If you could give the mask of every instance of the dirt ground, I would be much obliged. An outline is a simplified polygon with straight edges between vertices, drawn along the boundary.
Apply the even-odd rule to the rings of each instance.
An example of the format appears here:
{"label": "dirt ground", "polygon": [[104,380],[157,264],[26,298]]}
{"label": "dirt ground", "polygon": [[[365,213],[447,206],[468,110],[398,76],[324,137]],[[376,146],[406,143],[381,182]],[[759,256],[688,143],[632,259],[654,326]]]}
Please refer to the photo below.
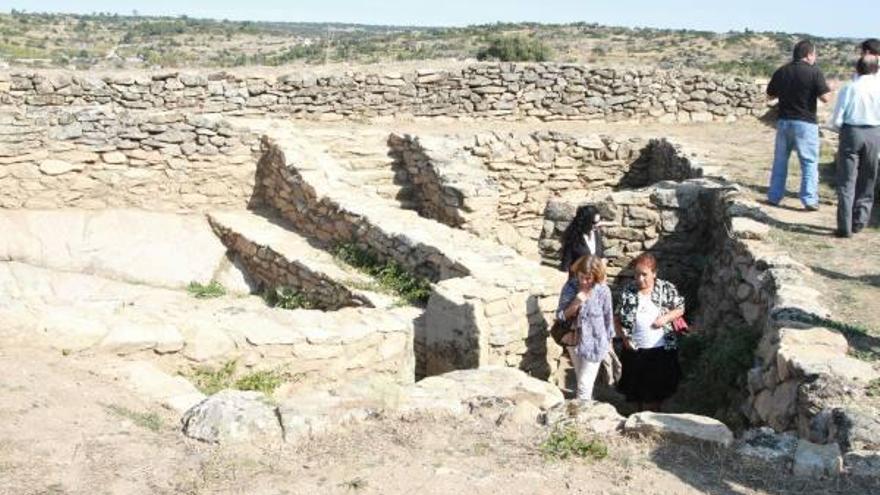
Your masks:
{"label": "dirt ground", "polygon": [[496,494],[591,493],[600,494],[866,494],[880,491],[880,480],[842,478],[831,482],[790,479],[783,465],[754,466],[728,453],[694,446],[681,446],[648,439],[604,438],[610,454],[603,460],[555,460],[544,456],[539,448],[549,432],[537,426],[495,425],[487,419],[414,418],[404,421],[385,417],[301,444],[266,443],[246,446],[212,446],[183,438],[175,415],[146,404],[99,372],[103,361],[98,357],[67,356],[39,348],[17,346],[0,349],[0,495],[43,494],[237,494],[270,495],[323,493],[402,494]]}

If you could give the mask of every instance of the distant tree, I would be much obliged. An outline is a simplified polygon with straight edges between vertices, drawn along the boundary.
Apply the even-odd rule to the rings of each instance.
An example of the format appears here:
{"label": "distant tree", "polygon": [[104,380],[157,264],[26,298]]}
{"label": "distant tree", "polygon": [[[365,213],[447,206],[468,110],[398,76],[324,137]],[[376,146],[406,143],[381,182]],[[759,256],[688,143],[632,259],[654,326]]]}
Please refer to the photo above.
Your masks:
{"label": "distant tree", "polygon": [[489,45],[480,49],[477,54],[477,60],[523,61],[531,61],[540,62],[548,60],[551,54],[551,49],[539,40],[529,37],[521,35],[514,35],[512,36],[496,36],[489,39]]}

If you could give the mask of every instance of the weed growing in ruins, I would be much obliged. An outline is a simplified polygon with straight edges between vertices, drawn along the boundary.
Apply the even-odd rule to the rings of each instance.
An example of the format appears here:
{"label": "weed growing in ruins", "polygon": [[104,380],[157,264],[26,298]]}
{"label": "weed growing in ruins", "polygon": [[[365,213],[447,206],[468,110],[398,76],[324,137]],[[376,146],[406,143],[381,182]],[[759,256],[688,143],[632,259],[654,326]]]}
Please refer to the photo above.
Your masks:
{"label": "weed growing in ruins", "polygon": [[300,309],[313,309],[315,306],[311,300],[306,294],[297,291],[289,287],[280,286],[273,289],[266,289],[263,293],[263,300],[270,306],[289,310]]}
{"label": "weed growing in ruins", "polygon": [[206,298],[213,298],[222,296],[226,294],[226,289],[219,282],[212,280],[209,284],[205,285],[195,281],[193,281],[188,285],[187,290],[189,294],[197,298],[203,299]]}
{"label": "weed growing in ruins", "polygon": [[540,445],[540,450],[546,457],[558,459],[565,459],[572,457],[590,458],[595,460],[599,460],[608,456],[608,446],[599,439],[595,438],[588,440],[581,439],[575,428],[555,429],[544,442]]}
{"label": "weed growing in ruins", "polygon": [[154,432],[158,432],[162,427],[163,423],[161,417],[155,413],[143,413],[132,410],[122,406],[110,404],[104,405],[104,409],[116,416],[130,420],[138,426],[145,428]]}
{"label": "weed growing in ruins", "polygon": [[246,391],[259,391],[269,396],[283,383],[283,377],[280,372],[273,370],[263,370],[250,373],[243,376],[234,382],[234,388]]}
{"label": "weed growing in ruins", "polygon": [[236,372],[238,365],[237,361],[231,359],[218,368],[202,367],[195,370],[188,376],[193,380],[196,387],[205,394],[211,395],[225,389],[234,389],[246,391],[258,391],[270,396],[284,381],[288,381],[294,378],[279,370],[260,370],[247,373],[236,378]]}
{"label": "weed growing in ruins", "polygon": [[866,395],[873,397],[880,397],[880,378],[876,378],[878,379],[871,380],[868,384],[866,388]]}
{"label": "weed growing in ruins", "polygon": [[358,477],[353,479],[345,481],[339,485],[348,489],[356,491],[365,488],[367,485],[367,480]]}
{"label": "weed growing in ruins", "polygon": [[736,409],[740,402],[748,370],[753,366],[753,356],[760,337],[758,333],[743,329],[723,329],[712,335],[697,333],[688,335],[680,340],[681,359],[685,377],[679,395],[683,403],[687,404],[688,410],[700,414],[712,416],[734,427],[741,426],[743,419]]}
{"label": "weed growing in ruins", "polygon": [[335,250],[335,256],[343,262],[352,266],[375,278],[380,288],[391,293],[395,294],[408,303],[421,306],[425,305],[430,295],[430,282],[425,278],[416,276],[410,273],[401,265],[393,261],[382,262],[375,254],[357,245],[348,243],[340,245]]}
{"label": "weed growing in ruins", "polygon": [[194,370],[190,376],[193,380],[196,387],[205,394],[211,395],[230,387],[233,375],[237,366],[237,361],[231,360],[223,364],[220,368],[216,369],[208,367],[201,367]]}

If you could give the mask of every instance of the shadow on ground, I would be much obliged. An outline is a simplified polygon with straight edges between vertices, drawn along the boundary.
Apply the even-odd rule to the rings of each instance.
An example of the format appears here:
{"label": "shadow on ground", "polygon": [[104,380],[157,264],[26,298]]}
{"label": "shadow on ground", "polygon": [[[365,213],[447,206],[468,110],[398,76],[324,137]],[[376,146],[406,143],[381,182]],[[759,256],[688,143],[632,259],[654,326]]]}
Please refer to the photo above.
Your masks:
{"label": "shadow on ground", "polygon": [[[782,495],[829,495],[833,494],[866,495],[880,493],[880,479],[843,476],[839,479],[825,480],[817,480],[793,477],[790,473],[790,467],[783,462],[769,463],[742,457],[731,450],[717,448],[705,445],[677,445],[670,442],[662,442],[651,452],[651,459],[656,465],[703,492],[715,495],[742,495],[755,492],[763,494]],[[693,466],[707,466],[707,469],[694,469]]]}

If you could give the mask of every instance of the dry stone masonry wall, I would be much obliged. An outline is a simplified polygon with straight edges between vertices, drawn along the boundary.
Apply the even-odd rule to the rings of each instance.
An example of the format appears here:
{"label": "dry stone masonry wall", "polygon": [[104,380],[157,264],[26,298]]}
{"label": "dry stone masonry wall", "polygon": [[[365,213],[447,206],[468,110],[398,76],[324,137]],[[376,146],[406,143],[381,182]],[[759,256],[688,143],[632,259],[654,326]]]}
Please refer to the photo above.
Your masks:
{"label": "dry stone masonry wall", "polygon": [[482,240],[466,232],[420,217],[413,212],[396,208],[387,200],[377,197],[357,196],[338,178],[346,171],[320,150],[301,142],[294,127],[277,124],[270,127],[264,140],[265,150],[258,173],[258,186],[266,204],[271,205],[302,232],[328,243],[353,241],[368,247],[384,259],[391,259],[435,281],[420,327],[416,330],[417,373],[421,375],[491,364],[515,366],[545,378],[550,372],[546,339],[546,316],[552,312],[560,280],[558,275],[522,258],[508,248]]}
{"label": "dry stone masonry wall", "polygon": [[[512,247],[527,257],[537,257],[545,218],[544,213],[548,200],[563,198],[563,202],[577,202],[588,196],[623,188],[640,187],[663,180],[682,180],[702,176],[704,170],[678,147],[663,139],[641,140],[619,140],[606,136],[593,135],[580,137],[549,131],[542,131],[524,135],[489,133],[475,136],[472,143],[464,145],[468,153],[462,153],[461,142],[451,139],[420,139],[391,135],[389,144],[400,168],[404,169],[405,185],[415,192],[411,195],[421,215]],[[559,249],[555,237],[549,232],[544,238],[545,250]],[[644,218],[640,223],[632,219],[628,225],[639,227],[647,225]],[[634,236],[630,231],[622,236]]]}
{"label": "dry stone masonry wall", "polygon": [[70,207],[94,209],[118,207],[134,207],[157,210],[202,209],[210,207],[245,207],[253,192],[253,166],[258,148],[257,137],[235,131],[220,119],[172,112],[154,113],[131,112],[108,105],[83,108],[45,108],[0,112],[0,206],[7,208],[53,208]]}
{"label": "dry stone masonry wall", "polygon": [[[803,448],[816,444],[839,448],[845,467],[858,470],[877,462],[880,443],[880,425],[870,409],[860,403],[868,383],[880,374],[870,363],[851,357],[846,337],[840,333],[822,326],[821,319],[831,315],[821,302],[821,292],[808,287],[811,271],[765,240],[772,222],[755,203],[746,200],[736,186],[707,182],[701,179],[679,183],[662,183],[640,190],[613,193],[606,198],[597,197],[582,201],[597,204],[604,214],[620,225],[605,229],[611,274],[626,275],[620,271],[637,254],[647,250],[657,254],[661,277],[673,280],[688,296],[688,315],[698,330],[712,339],[725,332],[740,332],[759,342],[754,358],[754,366],[742,380],[747,385],[741,410],[753,425],[767,425],[779,432],[796,431]],[[542,245],[545,260],[555,264],[558,243],[554,243],[573,216],[578,203],[550,202],[546,213],[547,221]]]}
{"label": "dry stone masonry wall", "polygon": [[306,74],[272,74],[265,76],[242,76],[225,72],[201,73],[168,72],[154,73],[113,73],[101,76],[71,72],[0,72],[0,105],[57,106],[108,104],[130,109],[155,110],[184,108],[199,112],[271,113],[309,117],[413,115],[418,116],[531,117],[544,120],[605,120],[644,119],[672,122],[731,121],[741,117],[754,115],[764,107],[764,96],[757,84],[745,79],[692,72],[669,71],[650,68],[640,69],[596,68],[582,65],[545,63],[538,64],[478,63],[451,70],[422,69],[414,73],[393,73],[375,74],[356,72],[318,77]]}

